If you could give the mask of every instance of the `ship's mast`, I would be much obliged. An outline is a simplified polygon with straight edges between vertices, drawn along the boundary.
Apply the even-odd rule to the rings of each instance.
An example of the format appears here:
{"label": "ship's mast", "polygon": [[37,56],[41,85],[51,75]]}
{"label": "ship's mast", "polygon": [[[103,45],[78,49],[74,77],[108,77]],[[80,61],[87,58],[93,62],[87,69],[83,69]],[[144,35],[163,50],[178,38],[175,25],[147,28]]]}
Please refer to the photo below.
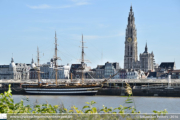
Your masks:
{"label": "ship's mast", "polygon": [[84,48],[83,35],[82,36],[82,53],[81,58],[82,72],[82,77],[81,81],[82,79],[82,85],[84,82],[84,70],[85,66],[84,61]]}
{"label": "ship's mast", "polygon": [[40,69],[39,66],[40,68],[39,61],[40,61],[39,56],[39,48],[37,46],[37,67],[38,79],[38,86],[40,86]]}
{"label": "ship's mast", "polygon": [[39,48],[37,46],[37,66],[39,66],[39,60],[40,62],[39,55]]}
{"label": "ship's mast", "polygon": [[57,69],[58,64],[57,66],[57,60],[61,58],[58,58],[57,55],[57,42],[56,31],[55,33],[55,54],[54,58],[55,68],[55,75],[56,83],[56,87],[58,85],[57,82],[57,75],[58,67]]}
{"label": "ship's mast", "polygon": [[81,58],[82,56],[81,60],[81,64],[85,63],[84,62],[84,45],[83,38],[83,34],[82,37],[82,54]]}

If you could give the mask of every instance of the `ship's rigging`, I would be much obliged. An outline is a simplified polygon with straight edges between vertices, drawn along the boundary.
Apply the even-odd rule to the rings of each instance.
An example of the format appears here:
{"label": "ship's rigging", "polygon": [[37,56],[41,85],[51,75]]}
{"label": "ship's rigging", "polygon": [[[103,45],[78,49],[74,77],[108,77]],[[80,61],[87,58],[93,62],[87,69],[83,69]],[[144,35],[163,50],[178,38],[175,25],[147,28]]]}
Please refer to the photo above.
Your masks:
{"label": "ship's rigging", "polygon": [[57,61],[58,60],[62,60],[58,57],[57,56],[57,44],[58,46],[57,42],[56,31],[55,34],[55,54],[54,58],[55,68],[55,77],[56,81],[54,82],[56,82],[56,86],[58,86],[57,81],[58,74],[57,76],[58,73],[58,71],[57,73],[58,69],[57,66],[58,68]]}
{"label": "ship's rigging", "polygon": [[[100,84],[97,83],[93,84],[89,84],[84,82],[84,71],[86,68],[86,66],[84,58],[84,48],[83,34],[82,37],[82,44],[81,61],[80,67],[82,74],[81,83],[72,81],[73,80],[71,78],[71,82],[64,82],[64,84],[61,80],[61,84],[58,84],[57,80],[58,78],[58,65],[57,60],[61,60],[60,59],[57,55],[57,42],[56,31],[55,34],[55,55],[53,59],[54,63],[55,77],[55,85],[51,83],[50,84],[46,82],[47,83],[40,83],[40,76],[41,70],[40,72],[40,67],[39,60],[40,62],[39,55],[39,48],[37,48],[37,70],[36,68],[38,75],[38,84],[23,84],[22,86],[26,92],[26,93],[33,94],[38,94],[61,95],[95,95],[102,86],[102,84],[106,82],[110,79],[114,77],[117,73],[113,75],[110,78],[103,80],[104,81]],[[72,74],[71,77],[72,78]]]}

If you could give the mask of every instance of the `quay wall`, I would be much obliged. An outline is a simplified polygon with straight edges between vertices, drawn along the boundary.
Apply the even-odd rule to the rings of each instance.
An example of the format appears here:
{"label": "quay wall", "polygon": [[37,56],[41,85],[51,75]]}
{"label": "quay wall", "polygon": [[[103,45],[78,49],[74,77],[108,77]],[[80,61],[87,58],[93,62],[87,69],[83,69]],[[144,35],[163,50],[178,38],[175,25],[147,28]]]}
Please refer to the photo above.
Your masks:
{"label": "quay wall", "polygon": [[[11,88],[12,94],[13,95],[26,95],[27,94],[24,90],[23,88]],[[8,88],[0,88],[0,93],[4,93],[4,92],[8,91]]]}
{"label": "quay wall", "polygon": [[[133,94],[133,96],[154,96],[159,97],[157,96],[162,97],[180,97],[180,88],[176,88],[174,89],[134,89],[132,90]],[[124,88],[100,88],[102,89],[98,90],[97,95],[101,95],[114,96],[125,96],[128,94],[126,93]],[[30,95],[28,94],[23,90],[25,89],[19,88],[11,88],[12,90],[12,94],[15,95]],[[9,89],[7,88],[0,88],[0,93],[3,93]]]}
{"label": "quay wall", "polygon": [[[146,83],[169,83],[169,80],[167,79],[111,79],[106,82],[108,83],[143,83],[141,84]],[[3,79],[1,81],[0,79],[0,84],[4,84],[3,83],[7,84],[18,83],[23,83],[21,84],[25,83],[28,84],[26,83],[33,84],[37,84],[38,79],[37,81],[37,79],[21,80],[17,80],[9,79],[11,80]],[[105,80],[103,79],[85,79],[84,82],[87,83],[99,83]],[[51,83],[55,83],[55,80],[51,79],[44,79],[40,81],[43,82]],[[180,79],[170,79],[171,83],[175,83],[180,84]],[[59,83],[63,83],[69,79],[58,79],[57,82]],[[74,79],[71,81],[79,81],[75,79]]]}
{"label": "quay wall", "polygon": [[[165,89],[150,89],[146,88],[148,89],[132,89],[133,96],[154,96],[159,97],[157,96],[162,97],[180,97],[180,88],[176,88],[172,89],[173,88]],[[127,94],[125,88],[103,88],[99,90],[98,91],[97,95],[102,95],[117,96],[126,96]]]}

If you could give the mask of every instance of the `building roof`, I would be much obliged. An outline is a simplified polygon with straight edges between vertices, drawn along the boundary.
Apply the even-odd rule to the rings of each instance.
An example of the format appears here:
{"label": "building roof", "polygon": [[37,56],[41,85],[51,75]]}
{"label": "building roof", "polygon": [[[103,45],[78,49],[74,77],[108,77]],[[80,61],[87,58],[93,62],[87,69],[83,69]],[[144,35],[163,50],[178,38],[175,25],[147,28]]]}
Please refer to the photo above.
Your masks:
{"label": "building roof", "polygon": [[144,53],[148,53],[147,41],[146,43],[145,49]]}
{"label": "building roof", "polygon": [[162,62],[159,67],[164,68],[174,68],[175,64],[175,62]]}
{"label": "building roof", "polygon": [[80,69],[82,65],[80,64],[72,64],[71,67],[71,69]]}
{"label": "building roof", "polygon": [[105,65],[97,65],[97,68],[95,69],[105,69]]}
{"label": "building roof", "polygon": [[0,65],[0,68],[9,68],[9,65]]}
{"label": "building roof", "polygon": [[33,68],[28,71],[37,71]]}
{"label": "building roof", "polygon": [[120,64],[116,62],[110,63],[109,61],[105,63],[105,67],[107,64],[113,65],[111,66],[114,66],[115,69],[120,69],[119,65]]}
{"label": "building roof", "polygon": [[128,69],[118,69],[120,73],[121,72],[128,72]]}
{"label": "building roof", "polygon": [[89,70],[91,71],[96,71],[95,67],[94,69]]}
{"label": "building roof", "polygon": [[148,76],[149,77],[156,77],[157,76],[157,72],[150,72]]}
{"label": "building roof", "polygon": [[5,74],[0,74],[1,75],[13,75],[11,74],[7,74],[9,73]]}
{"label": "building roof", "polygon": [[119,64],[120,63],[114,62],[113,65],[115,69],[120,69]]}

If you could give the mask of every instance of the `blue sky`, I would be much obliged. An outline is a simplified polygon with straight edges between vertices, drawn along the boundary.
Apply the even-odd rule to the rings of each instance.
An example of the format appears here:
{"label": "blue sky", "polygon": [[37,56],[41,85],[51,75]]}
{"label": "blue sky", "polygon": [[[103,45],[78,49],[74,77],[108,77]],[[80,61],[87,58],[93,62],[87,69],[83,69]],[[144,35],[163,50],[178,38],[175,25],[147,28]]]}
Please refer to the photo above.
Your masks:
{"label": "blue sky", "polygon": [[30,63],[33,55],[34,60],[36,61],[37,52],[37,46],[39,46],[40,52],[40,63],[46,63],[54,56],[54,35],[56,30],[58,41],[58,56],[60,56],[62,60],[58,64],[77,63],[81,56],[81,43],[80,43],[82,33],[84,36],[85,46],[88,46],[85,50],[86,55],[85,58],[92,62],[87,64],[93,68],[99,64],[103,64],[108,61],[111,62],[119,62],[121,67],[123,67],[125,42],[125,31],[127,24],[127,20],[130,9],[130,5],[132,4],[135,17],[135,22],[137,31],[138,51],[138,55],[143,52],[147,40],[149,52],[153,51],[156,63],[160,64],[162,62],[171,62],[176,61],[176,67],[180,69],[180,37],[179,39],[180,31],[180,0],[175,0],[171,1],[167,0],[125,0],[58,0],[52,0],[54,1],[46,0],[15,0],[0,0],[0,42],[1,40],[0,55],[1,55],[0,64],[9,64],[13,53],[14,61],[17,63]]}

